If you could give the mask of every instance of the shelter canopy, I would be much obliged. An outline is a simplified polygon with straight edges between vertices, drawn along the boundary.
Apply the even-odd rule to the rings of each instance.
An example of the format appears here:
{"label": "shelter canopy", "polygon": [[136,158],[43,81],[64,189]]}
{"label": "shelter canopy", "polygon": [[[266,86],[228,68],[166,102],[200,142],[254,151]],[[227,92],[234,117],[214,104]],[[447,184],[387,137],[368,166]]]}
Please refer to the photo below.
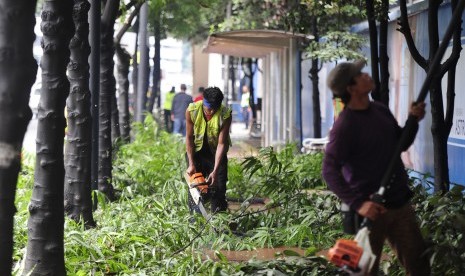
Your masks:
{"label": "shelter canopy", "polygon": [[262,58],[269,54],[289,47],[290,39],[295,39],[303,40],[312,39],[312,36],[307,36],[303,34],[298,34],[276,30],[241,30],[237,31],[233,31],[217,33],[210,35],[207,40],[207,44],[202,51],[205,53],[215,53],[234,56],[236,57],[255,58]]}

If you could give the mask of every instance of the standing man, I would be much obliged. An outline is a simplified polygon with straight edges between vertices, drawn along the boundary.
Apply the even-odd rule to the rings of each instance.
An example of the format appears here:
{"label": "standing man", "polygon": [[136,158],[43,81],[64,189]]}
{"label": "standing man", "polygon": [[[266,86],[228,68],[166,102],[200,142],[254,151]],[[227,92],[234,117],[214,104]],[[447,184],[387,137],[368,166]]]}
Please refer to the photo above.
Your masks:
{"label": "standing man", "polygon": [[164,114],[165,128],[168,133],[171,133],[173,129],[173,126],[171,118],[171,113],[172,105],[175,94],[175,88],[173,85],[170,91],[166,93],[163,107],[164,109]]}
{"label": "standing man", "polygon": [[192,97],[186,94],[186,89],[187,89],[185,84],[181,84],[180,89],[182,90],[176,94],[173,99],[172,107],[171,118],[173,122],[173,133],[180,134],[185,137],[186,135],[186,126],[185,113],[187,108],[192,101]]}
{"label": "standing man", "polygon": [[204,86],[203,88],[202,86],[198,88],[198,94],[194,99],[193,101],[196,102],[203,100],[203,98]]}
{"label": "standing man", "polygon": [[242,86],[241,105],[243,117],[245,124],[245,129],[248,129],[249,126],[250,114],[251,109],[250,104],[250,94],[249,89],[247,85]]}
{"label": "standing man", "polygon": [[[380,103],[370,101],[369,94],[374,88],[374,82],[369,74],[361,72],[365,62],[344,62],[336,66],[330,73],[328,77],[328,86],[332,90],[334,98],[340,98],[345,105],[344,109],[336,120],[330,133],[330,140],[326,147],[323,165],[323,176],[329,187],[353,212],[372,221],[371,233],[369,238],[372,249],[377,258],[369,275],[378,275],[380,257],[384,242],[387,238],[391,248],[395,251],[400,262],[405,269],[408,275],[430,275],[430,267],[426,253],[426,246],[421,234],[410,200],[413,194],[408,185],[408,177],[399,155],[392,182],[387,188],[383,197],[385,201],[382,205],[370,200],[370,196],[378,190],[381,180],[391,158],[402,131],[393,115],[387,107]],[[420,121],[424,116],[425,103],[412,104],[409,112]],[[406,150],[412,144],[415,137],[416,131],[411,135],[411,140],[402,147]]]}
{"label": "standing man", "polygon": [[[210,186],[207,196],[211,198],[211,207],[212,213],[226,211],[227,207],[226,197],[227,167],[227,152],[231,144],[229,133],[232,120],[230,108],[225,107],[222,103],[224,97],[222,91],[216,87],[210,87],[204,90],[204,100],[190,104],[185,114],[187,130],[186,147],[188,165],[187,172],[189,176],[197,172],[201,172],[205,177]],[[189,207],[191,211],[199,212],[196,208],[189,193]]]}

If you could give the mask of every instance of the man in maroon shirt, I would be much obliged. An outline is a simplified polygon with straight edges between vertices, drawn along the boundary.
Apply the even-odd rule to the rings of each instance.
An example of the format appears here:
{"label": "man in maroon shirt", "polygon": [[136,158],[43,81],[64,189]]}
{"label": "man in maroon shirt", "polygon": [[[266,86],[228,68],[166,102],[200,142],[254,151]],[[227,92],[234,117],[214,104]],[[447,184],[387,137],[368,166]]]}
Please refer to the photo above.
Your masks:
{"label": "man in maroon shirt", "polygon": [[[398,165],[394,172],[393,180],[386,190],[384,197],[385,202],[381,205],[370,200],[370,196],[378,190],[384,172],[389,162],[394,148],[398,142],[402,131],[393,115],[387,107],[380,103],[370,101],[369,95],[374,88],[374,82],[370,75],[361,71],[364,66],[364,62],[344,62],[336,66],[330,73],[327,80],[334,97],[341,99],[345,107],[334,124],[330,134],[330,140],[326,147],[323,165],[323,176],[329,187],[338,197],[354,211],[372,221],[370,240],[371,247],[377,259],[369,275],[378,275],[379,265],[379,260],[384,242],[386,238],[409,275],[429,275],[430,271],[428,259],[425,253],[426,247],[417,223],[413,209],[409,201],[413,194],[408,185],[408,177],[399,156]],[[413,104],[409,112],[420,121],[425,115],[425,103]],[[416,130],[409,142],[403,145],[405,151],[415,139]]]}

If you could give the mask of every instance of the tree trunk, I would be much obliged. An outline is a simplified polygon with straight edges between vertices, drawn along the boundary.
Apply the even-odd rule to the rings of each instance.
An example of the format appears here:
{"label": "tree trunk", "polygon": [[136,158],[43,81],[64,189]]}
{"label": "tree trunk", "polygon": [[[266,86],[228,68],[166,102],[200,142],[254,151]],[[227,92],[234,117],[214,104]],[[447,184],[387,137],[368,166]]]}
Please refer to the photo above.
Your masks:
{"label": "tree trunk", "polygon": [[[453,36],[452,53],[442,65],[436,74],[430,86],[430,96],[432,119],[431,131],[433,138],[435,193],[444,193],[449,190],[450,184],[448,161],[447,140],[451,130],[453,119],[453,114],[455,94],[455,76],[457,63],[460,56],[461,46],[460,38],[461,32],[461,24],[458,24]],[[417,64],[427,71],[439,47],[438,18],[439,5],[444,1],[429,1],[428,14],[429,57],[426,59],[421,55],[415,45],[411,30],[409,25],[406,0],[400,0],[400,8],[401,16],[399,22],[399,30],[405,37],[410,53]],[[448,77],[446,103],[447,110],[444,113],[444,107],[441,83],[442,78],[448,71]],[[451,1],[451,11],[453,12],[457,4],[457,0]]]}
{"label": "tree trunk", "polygon": [[[309,76],[312,82],[312,89],[313,95],[312,93],[313,111],[313,126],[314,132],[313,136],[316,138],[321,138],[321,112],[320,103],[319,80],[319,75],[318,77],[319,69],[318,65],[319,63],[318,58],[314,58],[312,61],[312,66],[309,73]],[[319,40],[319,34],[317,18],[313,16],[312,23],[312,31],[315,41],[318,42]]]}
{"label": "tree trunk", "polygon": [[70,83],[70,94],[67,100],[68,127],[67,132],[67,142],[65,148],[65,198],[64,205],[65,211],[70,218],[77,222],[82,218],[87,227],[94,227],[95,223],[92,213],[91,180],[91,164],[92,120],[90,112],[91,108],[89,84],[89,67],[88,58],[90,54],[90,47],[88,39],[89,34],[88,13],[90,9],[90,3],[86,0],[74,0],[73,16],[75,27],[75,34],[70,43],[70,62],[68,68],[68,76]]}
{"label": "tree trunk", "polygon": [[42,76],[42,88],[38,114],[38,122],[36,144],[36,160],[33,192],[29,207],[30,216],[28,220],[28,240],[25,264],[25,275],[33,269],[33,275],[65,275],[63,235],[64,237],[64,170],[63,153],[65,125],[64,110],[66,99],[69,93],[70,85],[66,75],[66,70],[69,60],[69,42],[74,33],[72,18],[73,0],[64,0],[62,1],[44,1],[41,27],[44,36],[42,40],[43,50],[43,56],[41,60]]}
{"label": "tree trunk", "polygon": [[116,49],[116,53],[118,62],[117,66],[118,82],[118,99],[117,103],[119,118],[119,126],[120,130],[121,138],[124,143],[128,143],[130,140],[130,126],[129,103],[129,75],[129,69],[131,58],[130,54],[126,50],[122,48],[120,43],[121,39],[126,31],[130,28],[133,21],[139,12],[140,8],[144,2],[138,2],[122,27],[114,39],[114,44]]}
{"label": "tree trunk", "polygon": [[435,192],[442,193],[447,192],[449,189],[448,157],[447,148],[447,140],[449,132],[445,131],[443,104],[441,82],[441,78],[434,79],[430,89],[430,97],[432,117],[432,122],[431,129],[433,141],[434,159],[434,174]]}
{"label": "tree trunk", "polygon": [[138,33],[139,44],[140,62],[137,83],[137,90],[136,106],[137,106],[135,115],[134,117],[136,122],[144,122],[147,100],[147,94],[149,78],[149,50],[147,45],[148,39],[147,29],[148,21],[148,4],[144,3],[141,7],[139,17],[139,35]]}
{"label": "tree trunk", "polygon": [[388,42],[388,24],[389,0],[382,0],[382,12],[380,21],[379,42],[379,60],[380,76],[379,101],[388,106],[389,104],[389,76],[390,78],[389,69]]}
{"label": "tree trunk", "polygon": [[31,87],[34,82],[37,70],[37,65],[32,53],[32,47],[34,40],[35,9],[36,1],[17,0],[13,1],[0,0],[0,52],[0,118],[0,174],[0,275],[11,275],[13,247],[13,226],[16,209],[14,203],[17,180],[21,165],[21,150],[24,137],[28,124],[32,116],[28,103]]}
{"label": "tree trunk", "polygon": [[114,30],[114,25],[119,7],[119,0],[107,0],[101,22],[101,43],[100,54],[101,58],[100,65],[100,92],[99,123],[100,127],[99,140],[99,161],[98,184],[98,189],[107,196],[110,201],[116,200],[113,186],[111,182],[112,178],[112,152],[111,129],[111,102],[116,92],[116,82],[113,74],[114,64],[113,57],[115,52],[113,40]]}
{"label": "tree trunk", "polygon": [[139,67],[138,62],[139,62],[137,53],[138,51],[138,42],[139,38],[138,27],[136,29],[136,25],[137,27],[139,23],[139,15],[134,25],[134,29],[136,30],[136,34],[135,45],[134,54],[132,58],[132,69],[133,67],[131,78],[132,82],[133,92],[129,97],[129,101],[131,109],[132,109],[133,119],[134,121],[134,118],[137,113],[137,106],[136,102],[137,102],[138,81]]}
{"label": "tree trunk", "polygon": [[[152,113],[155,102],[155,100],[160,98],[160,81],[161,77],[160,58],[161,60],[160,51],[161,32],[160,21],[160,10],[157,10],[156,18],[154,21],[154,33],[155,43],[154,47],[155,53],[153,59],[154,66],[153,70],[152,79],[153,85],[151,91],[150,97],[147,106],[147,110]],[[161,102],[157,101],[157,108],[160,108],[160,103]]]}
{"label": "tree trunk", "polygon": [[251,57],[248,60],[248,66],[250,74],[248,75],[249,79],[249,91],[250,95],[249,100],[249,104],[251,108],[252,112],[252,126],[256,121],[257,115],[255,103],[254,98],[255,98],[254,93],[253,77],[254,75],[253,65],[254,63]]}
{"label": "tree trunk", "polygon": [[130,127],[129,104],[128,92],[129,90],[129,78],[128,80],[130,62],[131,58],[129,53],[122,48],[118,43],[116,46],[116,53],[118,62],[117,66],[118,82],[118,104],[120,127],[121,137],[122,141],[126,143],[130,141]]}
{"label": "tree trunk", "polygon": [[367,19],[369,26],[370,49],[371,57],[371,61],[372,77],[375,83],[375,88],[371,94],[374,100],[380,100],[380,91],[379,93],[380,87],[379,68],[378,45],[378,36],[377,31],[376,20],[374,10],[374,4],[372,0],[366,0]]}
{"label": "tree trunk", "polygon": [[116,96],[116,78],[115,81],[115,91],[112,96],[111,99],[111,138],[112,144],[116,149],[118,141],[121,139],[120,125],[119,118],[119,113],[117,101]]}

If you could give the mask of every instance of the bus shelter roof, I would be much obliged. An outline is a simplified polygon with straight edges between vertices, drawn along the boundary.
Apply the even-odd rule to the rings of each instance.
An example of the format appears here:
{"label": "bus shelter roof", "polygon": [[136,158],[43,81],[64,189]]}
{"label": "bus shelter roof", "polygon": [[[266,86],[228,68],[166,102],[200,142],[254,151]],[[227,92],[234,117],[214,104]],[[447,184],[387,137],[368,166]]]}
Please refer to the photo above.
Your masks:
{"label": "bus shelter roof", "polygon": [[290,39],[307,40],[312,39],[312,36],[276,30],[240,30],[238,31],[232,31],[217,33],[210,35],[207,40],[207,44],[202,51],[205,53],[215,53],[234,56],[236,57],[255,58],[262,58],[273,52],[288,48],[290,44]]}

